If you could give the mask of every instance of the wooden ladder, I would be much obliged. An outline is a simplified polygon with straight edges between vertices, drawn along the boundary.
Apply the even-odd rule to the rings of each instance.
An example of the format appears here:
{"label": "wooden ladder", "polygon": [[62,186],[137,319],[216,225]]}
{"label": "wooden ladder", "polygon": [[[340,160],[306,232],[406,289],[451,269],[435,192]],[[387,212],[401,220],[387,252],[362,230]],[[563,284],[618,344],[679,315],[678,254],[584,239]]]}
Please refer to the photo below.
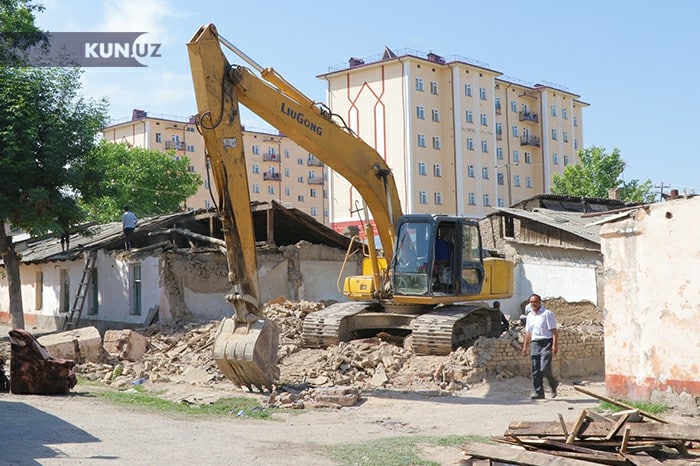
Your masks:
{"label": "wooden ladder", "polygon": [[92,277],[92,273],[95,267],[97,252],[92,250],[86,252],[85,261],[81,281],[68,317],[64,322],[63,327],[63,331],[76,328],[80,320]]}

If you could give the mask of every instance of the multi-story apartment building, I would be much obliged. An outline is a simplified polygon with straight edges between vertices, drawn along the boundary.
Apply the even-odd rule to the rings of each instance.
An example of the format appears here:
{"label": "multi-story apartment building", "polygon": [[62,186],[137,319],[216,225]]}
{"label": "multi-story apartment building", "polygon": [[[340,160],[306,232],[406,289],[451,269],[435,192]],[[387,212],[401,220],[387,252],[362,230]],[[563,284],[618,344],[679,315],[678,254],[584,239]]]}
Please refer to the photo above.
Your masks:
{"label": "multi-story apartment building", "polygon": [[[588,106],[579,96],[553,84],[528,84],[509,78],[481,63],[459,57],[449,60],[432,53],[426,56],[413,51],[398,54],[386,49],[383,55],[366,59],[351,58],[347,66],[319,76],[327,82],[328,103],[334,113],[341,115],[352,129],[381,155],[392,169],[399,190],[404,212],[453,214],[481,218],[499,206],[507,206],[540,193],[548,193],[553,174],[561,173],[568,164],[577,163],[577,150],[583,148],[582,109]],[[358,220],[353,203],[360,197],[345,180],[331,171],[329,184],[331,226],[341,231]]]}
{"label": "multi-story apartment building", "polygon": [[[275,200],[288,207],[295,207],[310,215],[320,222],[328,224],[328,206],[327,173],[323,163],[288,138],[276,133],[244,130],[243,134],[251,201],[268,201]],[[130,120],[113,124],[103,129],[102,133],[105,140],[125,143],[135,146],[164,151],[173,150],[175,157],[189,157],[190,171],[200,175],[203,181],[197,193],[185,201],[185,209],[213,208],[212,199],[217,199],[216,187],[209,176],[203,137],[197,132],[194,119],[150,115],[143,110],[134,110]]]}

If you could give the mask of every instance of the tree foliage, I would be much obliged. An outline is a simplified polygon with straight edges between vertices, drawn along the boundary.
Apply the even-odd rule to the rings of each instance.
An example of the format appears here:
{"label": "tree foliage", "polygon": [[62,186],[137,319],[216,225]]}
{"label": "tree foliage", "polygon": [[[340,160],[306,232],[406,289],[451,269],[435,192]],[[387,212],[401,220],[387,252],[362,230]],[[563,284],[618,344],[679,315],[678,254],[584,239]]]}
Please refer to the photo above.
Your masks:
{"label": "tree foliage", "polygon": [[561,175],[554,174],[553,178],[552,189],[553,194],[598,198],[608,198],[608,189],[620,188],[620,199],[627,202],[653,202],[655,197],[652,191],[652,184],[650,180],[642,182],[635,179],[625,183],[622,177],[625,168],[625,164],[617,147],[608,155],[604,148],[593,146],[593,147],[579,151],[579,163],[568,166]]}
{"label": "tree foliage", "polygon": [[43,6],[33,3],[29,0],[0,0],[0,41],[0,64],[4,66],[15,66],[24,64],[25,54],[29,48],[38,43],[46,40],[44,33],[34,24],[34,12],[40,12],[44,10]]}
{"label": "tree foliage", "polygon": [[81,194],[84,198],[83,205],[88,212],[88,218],[101,222],[115,221],[120,218],[123,205],[127,204],[134,213],[141,217],[178,211],[185,200],[196,192],[201,182],[199,175],[189,172],[189,159],[186,157],[176,158],[173,151],[166,153],[155,150],[128,146],[124,144],[102,141],[80,167],[83,177],[89,178],[94,175],[98,182],[87,185]]}

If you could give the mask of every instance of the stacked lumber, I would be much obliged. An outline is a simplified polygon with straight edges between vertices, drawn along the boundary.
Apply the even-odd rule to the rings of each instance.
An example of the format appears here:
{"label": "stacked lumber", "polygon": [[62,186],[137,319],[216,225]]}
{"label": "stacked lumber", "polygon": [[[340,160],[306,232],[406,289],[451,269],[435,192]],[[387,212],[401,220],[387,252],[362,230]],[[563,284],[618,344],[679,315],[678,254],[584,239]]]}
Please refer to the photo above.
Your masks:
{"label": "stacked lumber", "polygon": [[[656,465],[660,464],[675,465],[700,464],[700,425],[671,424],[662,419],[636,409],[628,410],[605,416],[591,410],[583,410],[575,421],[567,423],[560,414],[558,420],[539,422],[521,421],[511,422],[503,437],[492,437],[493,442],[508,444],[510,448],[473,442],[465,443],[462,448],[468,459],[462,464],[491,464],[494,460],[506,464],[525,465],[587,465],[594,464],[617,465]],[[629,406],[579,388],[580,391],[623,407]]]}

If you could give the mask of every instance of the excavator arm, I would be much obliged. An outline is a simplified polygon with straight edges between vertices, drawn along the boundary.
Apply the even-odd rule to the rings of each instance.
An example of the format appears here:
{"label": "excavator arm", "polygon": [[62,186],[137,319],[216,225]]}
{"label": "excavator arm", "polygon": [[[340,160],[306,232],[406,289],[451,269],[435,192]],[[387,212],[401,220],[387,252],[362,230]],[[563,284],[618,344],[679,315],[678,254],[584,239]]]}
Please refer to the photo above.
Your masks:
{"label": "excavator arm", "polygon": [[[402,214],[397,189],[390,169],[377,151],[345,127],[337,123],[330,112],[316,104],[286,81],[271,68],[262,68],[219,35],[212,24],[200,28],[188,45],[198,105],[201,120],[219,128],[220,138],[205,139],[209,151],[221,148],[235,136],[240,146],[241,131],[237,104],[241,103],[348,180],[358,191],[372,214],[381,240],[385,258],[390,262],[393,255],[394,234],[397,221]],[[225,45],[255,69],[261,76],[244,67],[230,65],[221,48],[221,44]],[[246,173],[239,173],[241,185],[246,177]],[[239,190],[247,189],[247,182]],[[249,208],[246,204],[241,209]]]}

